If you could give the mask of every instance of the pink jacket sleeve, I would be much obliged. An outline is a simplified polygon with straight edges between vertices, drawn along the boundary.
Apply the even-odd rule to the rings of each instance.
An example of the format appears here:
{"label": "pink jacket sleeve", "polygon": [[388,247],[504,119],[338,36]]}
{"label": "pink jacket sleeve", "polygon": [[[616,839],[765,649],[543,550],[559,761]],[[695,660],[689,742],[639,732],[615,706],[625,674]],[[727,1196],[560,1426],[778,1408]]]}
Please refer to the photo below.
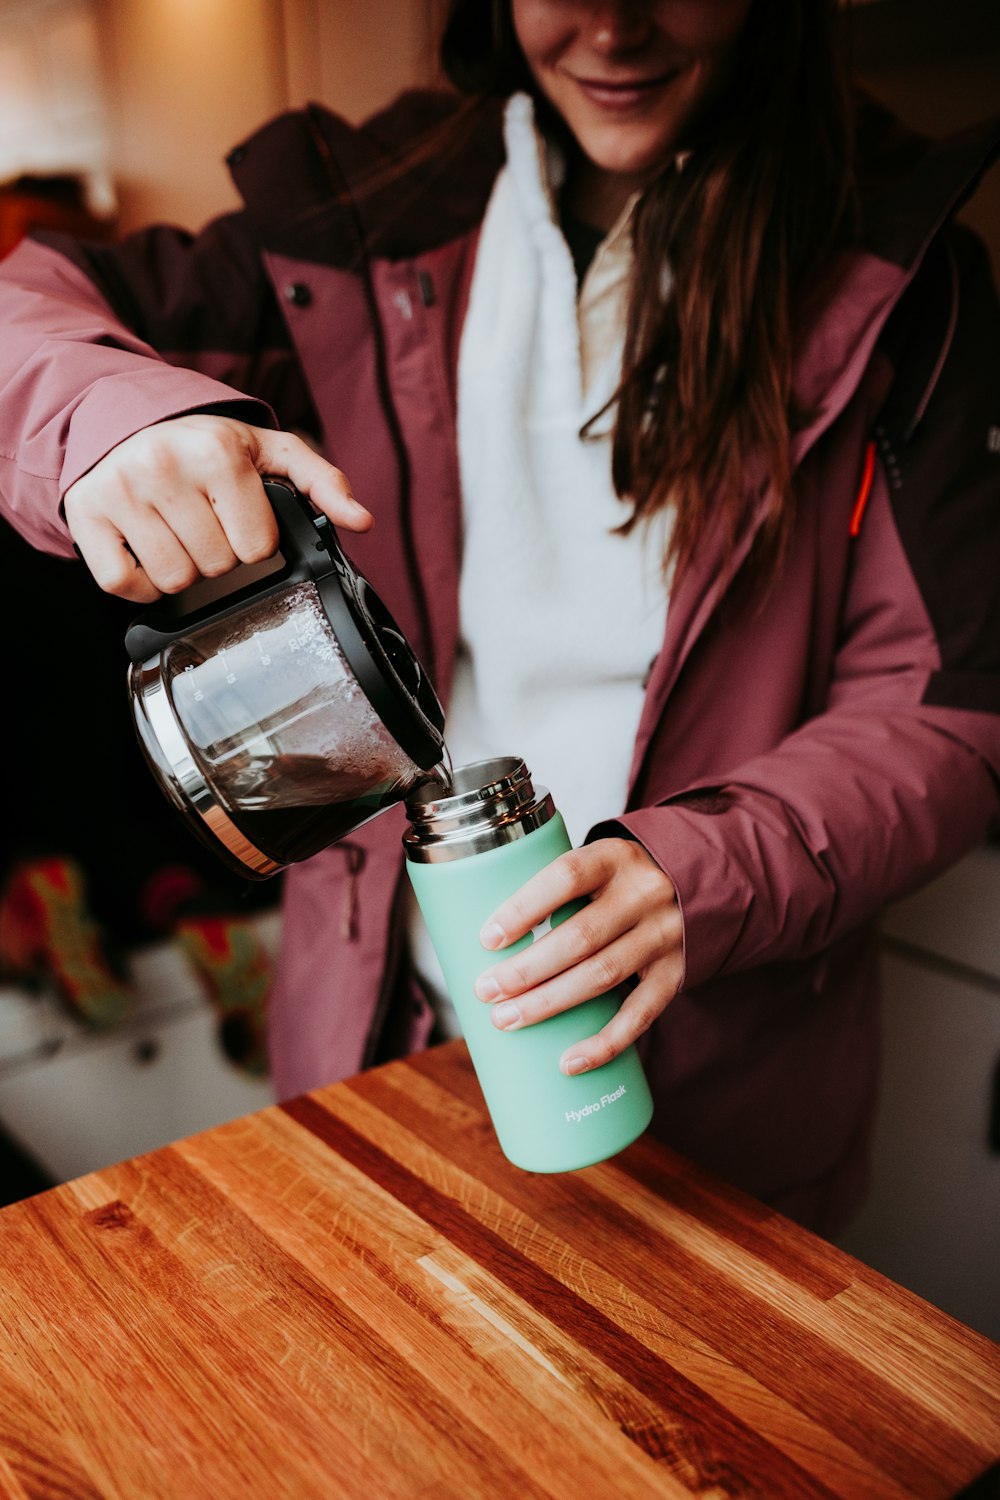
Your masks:
{"label": "pink jacket sleeve", "polygon": [[855,576],[845,612],[846,631],[827,708],[768,752],[734,768],[724,780],[687,788],[665,804],[628,813],[595,834],[625,830],[645,846],[676,886],[684,920],[685,988],[759,963],[805,958],[876,915],[882,906],[930,880],[983,838],[997,809],[1000,772],[1000,714],[925,702],[926,690],[941,661],[936,641],[915,590],[893,596],[903,560],[883,485],[866,513],[867,557]]}
{"label": "pink jacket sleeve", "polygon": [[59,508],[66,489],[120,441],[147,425],[196,409],[217,409],[263,427],[277,425],[267,403],[246,398],[262,353],[241,352],[238,329],[260,329],[264,279],[249,248],[238,243],[234,218],[214,224],[198,238],[170,229],[149,230],[114,247],[84,246],[52,235],[49,243],[23,241],[0,266],[0,510],[32,545],[68,556],[73,546]]}
{"label": "pink jacket sleeve", "polygon": [[[772,747],[706,782],[686,786],[657,806],[638,809],[593,831],[592,837],[624,830],[643,844],[675,883],[684,918],[685,988],[759,964],[808,957],[876,916],[884,905],[931,880],[985,836],[1000,800],[1000,456],[985,439],[1000,402],[1000,313],[994,292],[980,281],[963,306],[931,399],[890,458],[891,475],[880,465],[841,595],[826,703]],[[788,629],[808,629],[808,621],[789,620]]]}

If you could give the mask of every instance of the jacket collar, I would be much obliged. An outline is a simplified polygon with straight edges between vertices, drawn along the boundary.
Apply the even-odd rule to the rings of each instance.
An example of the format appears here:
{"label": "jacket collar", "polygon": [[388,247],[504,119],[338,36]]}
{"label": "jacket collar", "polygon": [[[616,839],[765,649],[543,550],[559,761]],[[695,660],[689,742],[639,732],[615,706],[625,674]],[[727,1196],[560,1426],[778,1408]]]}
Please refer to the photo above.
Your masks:
{"label": "jacket collar", "polygon": [[455,95],[414,90],[362,126],[354,126],[318,105],[279,116],[228,155],[227,164],[265,249],[321,265],[352,268],[363,258],[401,259],[421,254],[473,230],[481,222],[503,155],[500,103],[466,106]]}

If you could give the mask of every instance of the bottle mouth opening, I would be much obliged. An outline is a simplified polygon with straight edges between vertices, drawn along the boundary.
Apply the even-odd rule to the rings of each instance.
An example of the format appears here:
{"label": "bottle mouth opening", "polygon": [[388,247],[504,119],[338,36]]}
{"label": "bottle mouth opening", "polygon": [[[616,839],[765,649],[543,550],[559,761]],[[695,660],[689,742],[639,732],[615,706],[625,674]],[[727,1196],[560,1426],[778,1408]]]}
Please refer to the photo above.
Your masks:
{"label": "bottle mouth opening", "polygon": [[531,788],[530,774],[522,759],[510,756],[472,762],[454,769],[447,785],[433,779],[421,781],[411,792],[406,807],[416,817],[433,817],[468,806],[472,806],[516,793],[525,786]]}
{"label": "bottle mouth opening", "polygon": [[456,858],[484,851],[524,836],[550,819],[556,808],[546,787],[534,787],[527,766],[519,757],[509,756],[473,762],[454,769],[448,787],[433,779],[418,783],[405,802],[410,825],[403,839],[408,859],[426,862]]}

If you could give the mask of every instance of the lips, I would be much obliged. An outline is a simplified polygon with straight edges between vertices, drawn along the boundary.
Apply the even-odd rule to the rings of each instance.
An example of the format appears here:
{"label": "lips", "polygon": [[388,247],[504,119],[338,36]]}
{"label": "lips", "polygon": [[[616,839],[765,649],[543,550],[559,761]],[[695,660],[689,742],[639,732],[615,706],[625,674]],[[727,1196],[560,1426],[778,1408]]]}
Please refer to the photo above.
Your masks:
{"label": "lips", "polygon": [[680,74],[680,69],[649,79],[606,80],[575,77],[573,81],[587,98],[604,109],[626,111],[647,102],[667,88]]}

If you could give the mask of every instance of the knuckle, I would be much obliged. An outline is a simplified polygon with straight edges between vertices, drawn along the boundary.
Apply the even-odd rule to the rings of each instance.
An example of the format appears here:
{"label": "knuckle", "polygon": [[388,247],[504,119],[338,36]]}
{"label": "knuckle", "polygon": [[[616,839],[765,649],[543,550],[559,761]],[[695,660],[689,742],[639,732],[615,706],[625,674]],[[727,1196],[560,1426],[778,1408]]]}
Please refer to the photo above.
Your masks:
{"label": "knuckle", "polygon": [[162,570],[158,573],[157,582],[162,592],[172,595],[178,593],[191,586],[199,576],[198,569],[191,564],[187,566],[176,566]]}
{"label": "knuckle", "polygon": [[505,971],[503,988],[507,991],[515,990],[522,990],[530,987],[532,981],[528,967],[518,956],[508,961],[508,966]]}
{"label": "knuckle", "polygon": [[63,514],[71,530],[79,520],[85,518],[88,512],[89,487],[86,476],[76,481],[65,493],[63,500]]}
{"label": "knuckle", "polygon": [[332,479],[336,487],[340,489],[345,496],[349,498],[354,498],[354,492],[350,481],[345,473],[335,466],[332,469]]}
{"label": "knuckle", "polygon": [[518,931],[522,929],[529,929],[533,924],[530,920],[524,902],[516,895],[509,898],[504,907],[504,926],[509,931]]}
{"label": "knuckle", "polygon": [[570,899],[579,891],[586,881],[586,857],[583,851],[574,849],[560,856],[553,870],[560,892],[560,904]]}
{"label": "knuckle", "polygon": [[204,561],[201,565],[201,574],[206,578],[217,578],[225,575],[232,570],[235,565],[235,558],[212,558]]}
{"label": "knuckle", "polygon": [[145,575],[134,568],[104,566],[91,569],[95,581],[102,591],[133,603],[142,604],[154,602],[160,595],[160,591]]}
{"label": "knuckle", "polygon": [[246,457],[246,450],[239,437],[238,433],[226,426],[198,432],[196,451],[208,475],[227,474]]}
{"label": "knuckle", "polygon": [[255,536],[240,542],[236,550],[237,556],[240,561],[249,564],[263,562],[269,559],[274,553],[277,547],[277,537],[270,539]]}
{"label": "knuckle", "polygon": [[589,972],[595,984],[599,986],[602,992],[614,987],[623,977],[618,966],[608,954],[602,952],[593,956],[589,963]]}
{"label": "knuckle", "polygon": [[177,440],[174,434],[165,434],[155,427],[137,435],[136,446],[127,454],[123,453],[117,457],[115,467],[123,482],[129,473],[134,473],[139,479],[161,483],[174,478],[178,472],[179,466],[175,449]]}
{"label": "knuckle", "polygon": [[637,1003],[630,1011],[629,1019],[631,1023],[631,1029],[634,1036],[641,1035],[648,1031],[661,1012],[661,1007],[651,999]]}
{"label": "knuckle", "polygon": [[102,591],[126,598],[135,598],[134,590],[137,582],[134,568],[104,563],[91,565],[89,569],[95,581]]}
{"label": "knuckle", "polygon": [[587,956],[601,945],[596,925],[588,909],[575,916],[569,929],[568,936],[570,937],[573,956],[579,960]]}
{"label": "knuckle", "polygon": [[624,1048],[616,1044],[612,1038],[604,1032],[599,1032],[593,1039],[591,1054],[592,1066],[597,1067],[602,1066],[614,1060]]}

